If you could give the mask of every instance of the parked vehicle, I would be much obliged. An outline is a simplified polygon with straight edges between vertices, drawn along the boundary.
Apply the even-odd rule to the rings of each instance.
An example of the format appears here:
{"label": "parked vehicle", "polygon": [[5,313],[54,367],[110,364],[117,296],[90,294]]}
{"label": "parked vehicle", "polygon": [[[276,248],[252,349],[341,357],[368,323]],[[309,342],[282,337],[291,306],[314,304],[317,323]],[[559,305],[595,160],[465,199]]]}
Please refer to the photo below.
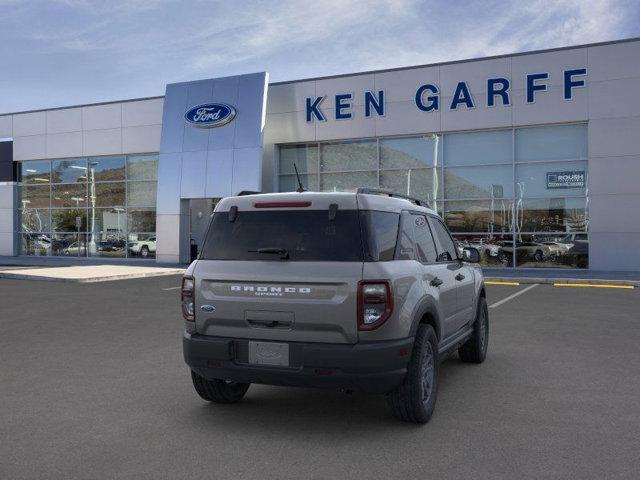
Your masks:
{"label": "parked vehicle", "polygon": [[566,254],[570,250],[570,246],[564,243],[549,241],[543,241],[542,244],[547,246],[550,252],[550,256],[556,258]]}
{"label": "parked vehicle", "polygon": [[156,237],[154,236],[144,240],[138,239],[137,241],[133,241],[129,242],[129,252],[133,255],[139,255],[144,258],[148,257],[151,253],[155,254],[156,250]]}
{"label": "parked vehicle", "polygon": [[[516,259],[517,263],[523,263],[529,261],[541,262],[551,257],[551,248],[547,245],[537,242],[516,242]],[[513,247],[511,242],[503,242],[500,247],[500,251],[498,255],[499,260],[504,264],[511,265],[513,261]]]}
{"label": "parked vehicle", "polygon": [[181,299],[184,324],[183,350],[196,392],[207,401],[232,404],[242,399],[251,383],[335,388],[385,394],[393,413],[401,420],[425,424],[434,412],[439,383],[439,361],[456,350],[464,362],[483,363],[487,352],[489,324],[482,272],[476,264],[481,259],[477,249],[466,247],[460,257],[448,229],[438,215],[418,201],[375,190],[360,190],[356,193],[286,193],[253,195],[225,198],[217,204],[200,256],[188,268],[182,282]]}
{"label": "parked vehicle", "polygon": [[84,242],[74,242],[63,248],[62,253],[66,256],[84,256],[86,253],[86,247]]}

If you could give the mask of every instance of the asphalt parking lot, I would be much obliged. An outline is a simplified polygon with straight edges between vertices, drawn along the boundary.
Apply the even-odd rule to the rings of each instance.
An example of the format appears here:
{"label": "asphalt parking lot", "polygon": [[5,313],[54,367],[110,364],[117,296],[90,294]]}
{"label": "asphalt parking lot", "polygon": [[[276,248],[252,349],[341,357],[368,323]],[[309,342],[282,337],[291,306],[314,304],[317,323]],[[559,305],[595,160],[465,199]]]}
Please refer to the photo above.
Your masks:
{"label": "asphalt parking lot", "polygon": [[[320,478],[453,478],[496,479],[637,478],[640,467],[640,289],[555,288],[551,286],[488,286],[491,324],[490,353],[485,364],[469,366],[452,357],[441,366],[441,386],[435,415],[427,426],[404,425],[393,418],[383,398],[304,389],[252,386],[242,404],[227,406],[209,405],[194,394],[181,351],[181,321],[177,299],[179,276],[74,285],[61,283],[0,279],[0,479],[45,479]],[[513,299],[497,303],[526,288],[530,289]]]}

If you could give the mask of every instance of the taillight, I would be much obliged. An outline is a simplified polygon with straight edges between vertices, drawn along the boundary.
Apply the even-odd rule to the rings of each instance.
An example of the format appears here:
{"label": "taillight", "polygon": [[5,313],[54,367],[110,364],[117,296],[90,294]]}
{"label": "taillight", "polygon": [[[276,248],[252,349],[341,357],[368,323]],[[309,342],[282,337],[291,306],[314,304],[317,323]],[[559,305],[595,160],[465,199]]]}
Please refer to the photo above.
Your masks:
{"label": "taillight", "polygon": [[386,280],[370,280],[358,282],[358,330],[372,330],[377,328],[385,322],[390,317],[393,310],[393,298],[390,283]]}
{"label": "taillight", "polygon": [[185,320],[190,321],[195,321],[194,308],[194,281],[193,277],[188,277],[184,276],[182,280],[181,295],[181,301],[182,313]]}

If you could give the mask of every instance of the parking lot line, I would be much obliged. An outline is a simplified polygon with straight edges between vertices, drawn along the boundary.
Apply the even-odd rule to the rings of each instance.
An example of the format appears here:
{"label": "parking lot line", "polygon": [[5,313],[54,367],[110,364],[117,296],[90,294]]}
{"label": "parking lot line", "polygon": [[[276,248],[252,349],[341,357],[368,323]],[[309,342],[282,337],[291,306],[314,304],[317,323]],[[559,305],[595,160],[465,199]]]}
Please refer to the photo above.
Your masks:
{"label": "parking lot line", "polygon": [[172,290],[176,290],[182,288],[179,286],[175,286],[177,287],[162,288],[162,290],[167,291]]}
{"label": "parking lot line", "polygon": [[495,308],[521,295],[539,285],[537,284],[533,284],[529,286],[497,302],[496,302],[489,306],[489,308]]}
{"label": "parking lot line", "polygon": [[519,282],[499,281],[484,281],[485,285],[491,285],[510,286],[519,286],[520,284]]}
{"label": "parking lot line", "polygon": [[579,287],[600,288],[604,288],[625,289],[632,289],[636,288],[632,285],[620,285],[598,284],[576,283],[554,283],[553,285],[556,287]]}

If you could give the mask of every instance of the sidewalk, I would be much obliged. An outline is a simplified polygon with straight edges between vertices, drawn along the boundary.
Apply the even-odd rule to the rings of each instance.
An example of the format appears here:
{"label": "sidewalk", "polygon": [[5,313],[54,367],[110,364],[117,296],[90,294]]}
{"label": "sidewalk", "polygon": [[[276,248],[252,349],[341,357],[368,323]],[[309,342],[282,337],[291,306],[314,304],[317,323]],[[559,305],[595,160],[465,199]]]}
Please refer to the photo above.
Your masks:
{"label": "sidewalk", "polygon": [[183,274],[185,269],[147,266],[103,265],[86,265],[84,266],[70,266],[18,268],[12,267],[4,269],[0,267],[0,278],[19,280],[59,281],[64,282],[87,283],[156,276]]}
{"label": "sidewalk", "polygon": [[620,272],[585,270],[569,269],[523,269],[501,268],[483,268],[483,272],[486,281],[499,282],[517,282],[523,284],[531,284],[535,283],[542,284],[566,283],[591,285],[595,284],[606,285],[627,285],[640,287],[640,272],[620,271]]}

